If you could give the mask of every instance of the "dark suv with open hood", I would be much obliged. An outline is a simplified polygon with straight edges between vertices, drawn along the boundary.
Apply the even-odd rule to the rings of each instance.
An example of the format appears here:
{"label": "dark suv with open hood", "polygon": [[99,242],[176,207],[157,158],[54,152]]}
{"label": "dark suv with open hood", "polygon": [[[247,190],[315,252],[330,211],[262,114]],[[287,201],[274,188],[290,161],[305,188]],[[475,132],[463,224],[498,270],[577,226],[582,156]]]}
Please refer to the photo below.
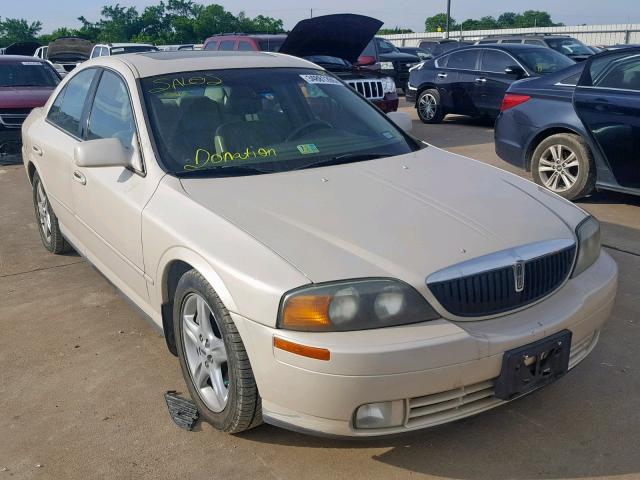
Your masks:
{"label": "dark suv with open hood", "polygon": [[400,52],[396,46],[386,39],[379,37],[372,38],[362,52],[358,60],[359,65],[364,66],[379,65],[381,73],[389,76],[394,79],[396,86],[406,92],[407,83],[409,78],[409,69],[413,66],[421,62],[418,56],[406,53]]}
{"label": "dark suv with open hood", "polygon": [[60,37],[48,44],[47,59],[55,65],[60,65],[66,72],[70,72],[79,64],[89,59],[93,46],[90,41],[76,37]]}
{"label": "dark suv with open hood", "polygon": [[319,65],[331,72],[386,113],[398,109],[398,97],[396,91],[396,84],[390,74],[357,65],[360,54],[384,22],[373,18],[355,14],[337,14],[316,17],[299,22],[289,34],[266,35],[226,34],[213,36],[205,40],[203,50],[264,51],[274,51],[303,58]]}

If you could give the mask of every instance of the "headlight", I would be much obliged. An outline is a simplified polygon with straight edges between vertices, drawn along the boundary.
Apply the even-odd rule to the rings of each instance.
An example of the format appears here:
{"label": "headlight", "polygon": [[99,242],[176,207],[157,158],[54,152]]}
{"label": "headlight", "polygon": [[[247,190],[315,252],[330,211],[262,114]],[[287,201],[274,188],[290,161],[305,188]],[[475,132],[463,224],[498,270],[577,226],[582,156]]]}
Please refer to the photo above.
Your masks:
{"label": "headlight", "polygon": [[395,83],[393,79],[389,77],[385,77],[381,79],[382,83],[383,91],[385,93],[395,93],[396,91],[396,87]]}
{"label": "headlight", "polygon": [[339,282],[303,287],[285,294],[282,300],[278,320],[278,328],[301,331],[346,331],[370,329],[427,321],[440,317],[424,298],[412,287],[400,281],[388,279],[368,279]]}
{"label": "headlight", "polygon": [[576,261],[572,276],[574,278],[591,266],[599,258],[601,247],[600,223],[593,217],[589,216],[579,224],[576,230],[576,235],[578,239],[578,252]]}
{"label": "headlight", "polygon": [[393,62],[380,62],[380,68],[383,70],[394,70],[394,67]]}

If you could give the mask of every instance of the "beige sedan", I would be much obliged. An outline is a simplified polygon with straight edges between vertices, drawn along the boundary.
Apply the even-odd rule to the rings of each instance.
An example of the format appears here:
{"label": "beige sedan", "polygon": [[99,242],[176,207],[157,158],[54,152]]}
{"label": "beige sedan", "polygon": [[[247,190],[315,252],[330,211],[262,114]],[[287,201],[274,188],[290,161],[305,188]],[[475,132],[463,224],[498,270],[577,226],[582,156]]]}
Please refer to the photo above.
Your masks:
{"label": "beige sedan", "polygon": [[[600,247],[599,223],[576,206],[516,176],[417,141],[407,133],[411,122],[400,113],[387,117],[351,89],[313,63],[272,53],[156,52],[97,58],[82,64],[66,77],[43,108],[35,109],[23,125],[23,155],[44,247],[55,254],[74,248],[89,260],[163,331],[169,351],[178,356],[190,395],[204,418],[223,431],[234,433],[265,423],[325,435],[374,436],[415,430],[472,415],[529,393],[561,377],[590,353],[611,310],[617,286],[617,266]],[[537,402],[549,401],[540,393]]]}

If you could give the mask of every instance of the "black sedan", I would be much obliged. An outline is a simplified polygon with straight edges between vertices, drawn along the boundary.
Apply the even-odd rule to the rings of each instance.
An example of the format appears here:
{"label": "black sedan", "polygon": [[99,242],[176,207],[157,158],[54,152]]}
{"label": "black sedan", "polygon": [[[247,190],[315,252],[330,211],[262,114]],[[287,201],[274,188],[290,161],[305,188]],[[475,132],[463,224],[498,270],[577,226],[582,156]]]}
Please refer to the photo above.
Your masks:
{"label": "black sedan", "polygon": [[504,94],[511,84],[518,80],[528,77],[534,77],[555,72],[573,65],[574,61],[551,49],[533,45],[513,44],[497,44],[464,47],[431,60],[426,61],[411,69],[406,98],[408,102],[415,105],[420,119],[425,123],[439,123],[448,113],[467,115],[477,117],[481,116],[494,117],[498,115]]}
{"label": "black sedan", "polygon": [[640,48],[628,48],[599,54],[591,57],[585,62],[553,75],[529,81],[514,83],[505,96],[502,112],[496,121],[495,132],[496,153],[505,161],[532,172],[533,179],[539,184],[568,199],[576,199],[587,195],[597,188],[640,195]]}

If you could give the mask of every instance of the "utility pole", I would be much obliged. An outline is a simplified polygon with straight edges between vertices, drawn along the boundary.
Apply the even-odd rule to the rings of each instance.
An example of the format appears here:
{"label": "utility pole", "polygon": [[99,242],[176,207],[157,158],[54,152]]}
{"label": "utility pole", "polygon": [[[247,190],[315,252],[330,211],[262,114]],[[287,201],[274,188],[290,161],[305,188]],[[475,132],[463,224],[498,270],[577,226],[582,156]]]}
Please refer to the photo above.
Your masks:
{"label": "utility pole", "polygon": [[313,8],[310,8],[310,18],[313,18]]}
{"label": "utility pole", "polygon": [[446,29],[445,38],[449,39],[450,33],[450,14],[451,0],[447,0],[447,4],[446,23]]}

